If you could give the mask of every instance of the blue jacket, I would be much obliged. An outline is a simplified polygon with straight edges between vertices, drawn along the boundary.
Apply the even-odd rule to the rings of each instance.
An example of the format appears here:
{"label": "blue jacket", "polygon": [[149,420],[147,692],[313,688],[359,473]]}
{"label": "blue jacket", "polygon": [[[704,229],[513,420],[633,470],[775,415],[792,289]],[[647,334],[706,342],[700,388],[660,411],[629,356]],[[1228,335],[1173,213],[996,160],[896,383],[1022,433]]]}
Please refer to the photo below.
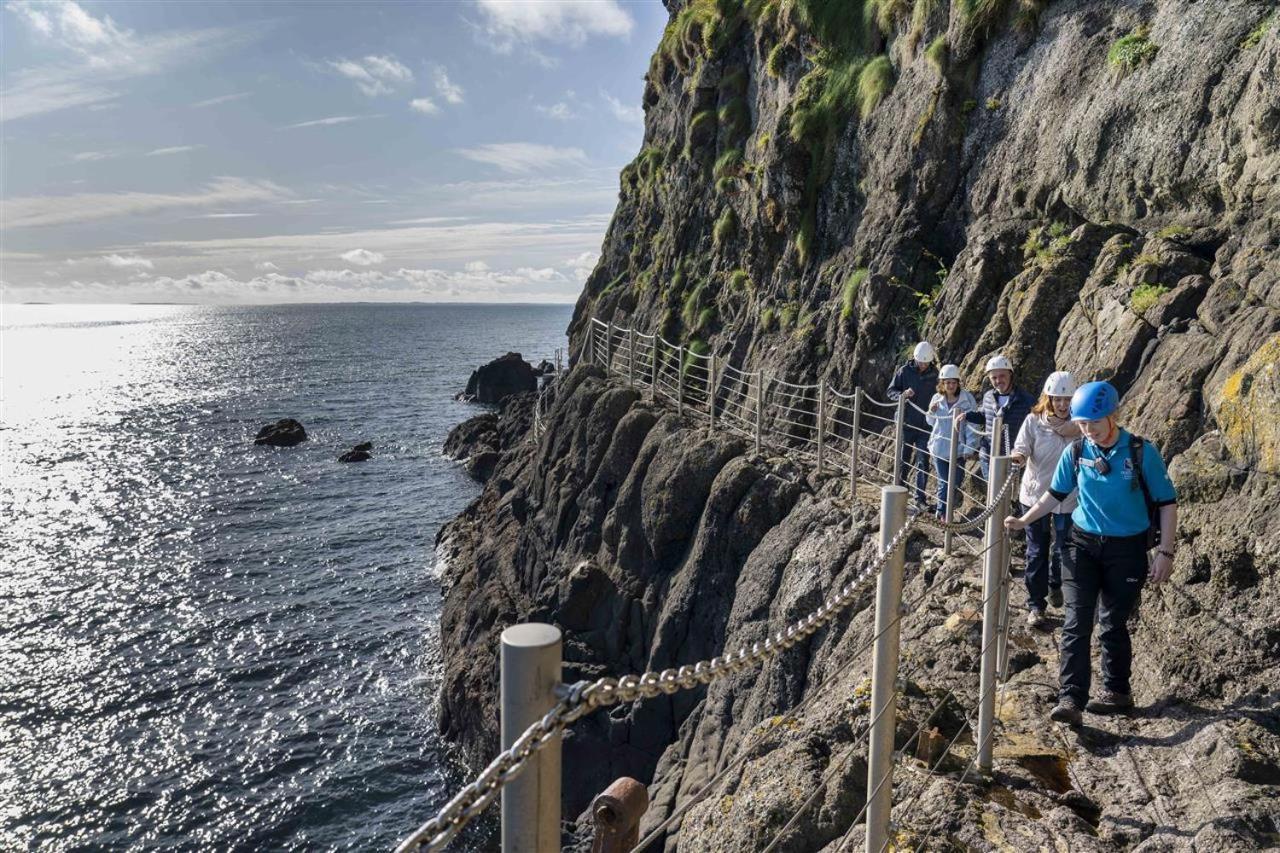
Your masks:
{"label": "blue jacket", "polygon": [[[938,382],[938,372],[931,363],[924,373],[918,369],[914,360],[910,360],[897,370],[887,391],[888,398],[896,402],[909,387],[915,394],[908,402],[914,404],[905,406],[905,423],[923,430],[926,435],[930,432],[924,413],[915,408],[925,409],[936,391]],[[925,437],[917,433],[907,436],[909,442],[925,444]]]}
{"label": "blue jacket", "polygon": [[[993,427],[997,414],[1002,412],[1009,441],[1003,443],[996,455],[1002,455],[1011,451],[1014,438],[1018,433],[1024,421],[1035,404],[1035,397],[1023,390],[1014,386],[1010,392],[1003,406],[999,404],[997,391],[993,388],[988,390],[983,396],[981,410],[968,412],[965,419],[971,423],[984,424],[983,429],[989,433]],[[982,455],[986,457],[991,447],[990,440],[985,438],[981,442]]]}

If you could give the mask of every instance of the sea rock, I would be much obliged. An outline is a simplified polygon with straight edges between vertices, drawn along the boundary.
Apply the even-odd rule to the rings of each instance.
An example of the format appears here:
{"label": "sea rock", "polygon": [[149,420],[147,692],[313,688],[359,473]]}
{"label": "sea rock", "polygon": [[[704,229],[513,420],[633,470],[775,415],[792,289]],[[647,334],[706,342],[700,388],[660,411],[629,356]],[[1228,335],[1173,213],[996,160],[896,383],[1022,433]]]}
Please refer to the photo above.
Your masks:
{"label": "sea rock", "polygon": [[365,442],[355,446],[350,450],[345,452],[338,457],[337,461],[341,463],[350,463],[366,461],[372,458],[371,451],[374,445],[370,442]]}
{"label": "sea rock", "polygon": [[302,424],[294,419],[286,418],[262,427],[257,434],[254,441],[254,445],[267,445],[281,447],[291,447],[307,440],[308,436]]}
{"label": "sea rock", "polygon": [[462,397],[469,400],[482,403],[499,403],[514,394],[537,390],[537,372],[525,361],[519,353],[510,352],[477,369],[471,376]]}
{"label": "sea rock", "polygon": [[534,368],[536,373],[540,376],[555,373],[555,365],[549,361],[543,360]]}

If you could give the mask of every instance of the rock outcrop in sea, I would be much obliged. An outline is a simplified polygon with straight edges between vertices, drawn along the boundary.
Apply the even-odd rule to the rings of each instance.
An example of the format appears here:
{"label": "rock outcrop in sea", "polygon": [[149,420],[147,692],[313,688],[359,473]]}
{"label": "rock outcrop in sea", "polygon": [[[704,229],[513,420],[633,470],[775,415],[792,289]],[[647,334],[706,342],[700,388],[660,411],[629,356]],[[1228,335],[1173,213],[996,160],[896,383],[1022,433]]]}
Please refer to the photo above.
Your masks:
{"label": "rock outcrop in sea", "polygon": [[480,403],[493,404],[500,403],[510,395],[537,390],[539,372],[522,358],[520,353],[510,352],[474,370],[460,398]]}
{"label": "rock outcrop in sea", "polygon": [[[877,507],[850,501],[845,477],[816,478],[807,467],[679,415],[581,361],[591,317],[652,332],[746,370],[763,369],[789,380],[882,390],[910,344],[927,337],[976,390],[986,357],[1003,352],[1032,391],[1053,368],[1114,382],[1123,395],[1121,422],[1161,448],[1180,493],[1180,533],[1172,583],[1148,590],[1134,628],[1137,714],[1066,732],[1044,722],[1057,688],[1053,636],[1014,627],[1011,678],[1001,698],[995,779],[982,784],[903,771],[895,818],[901,843],[933,849],[1262,850],[1280,837],[1280,432],[1280,34],[1274,2],[867,0],[849,5],[808,0],[667,0],[671,20],[644,81],[645,145],[622,174],[618,207],[570,328],[573,369],[559,380],[538,441],[529,438],[533,394],[511,398],[498,415],[469,423],[451,452],[486,456],[484,493],[441,533],[444,573],[442,730],[480,764],[497,750],[496,719],[474,712],[495,697],[497,634],[514,621],[547,620],[565,629],[566,680],[664,669],[732,649],[808,612],[874,555]],[[619,774],[650,783],[652,828],[731,761],[743,760],[688,812],[667,846],[684,850],[762,849],[815,790],[821,798],[785,836],[780,850],[835,850],[866,797],[863,755],[847,748],[865,726],[867,655],[853,655],[872,635],[868,600],[758,673],[593,714],[573,725],[565,740],[565,815],[576,815]],[[951,738],[972,752],[962,724],[976,692],[978,574],[968,557],[943,558],[923,533],[909,540],[900,744],[945,696],[924,753]]]}
{"label": "rock outcrop in sea", "polygon": [[285,418],[262,427],[256,435],[254,445],[267,445],[281,447],[291,447],[307,440],[308,436],[302,424],[293,418]]}

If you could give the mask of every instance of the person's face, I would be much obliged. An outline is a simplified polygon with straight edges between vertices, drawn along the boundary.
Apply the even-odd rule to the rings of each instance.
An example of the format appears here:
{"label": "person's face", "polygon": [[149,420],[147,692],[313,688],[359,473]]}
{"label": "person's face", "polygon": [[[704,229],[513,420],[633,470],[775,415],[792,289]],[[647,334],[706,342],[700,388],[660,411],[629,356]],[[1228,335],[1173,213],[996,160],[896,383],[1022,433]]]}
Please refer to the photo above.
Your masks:
{"label": "person's face", "polygon": [[992,370],[988,375],[993,387],[1001,394],[1008,393],[1012,386],[1012,371],[1000,369],[1001,370]]}
{"label": "person's face", "polygon": [[1053,412],[1056,416],[1063,419],[1067,418],[1069,414],[1071,397],[1051,396],[1050,401]]}
{"label": "person's face", "polygon": [[1109,416],[1103,419],[1084,421],[1079,422],[1082,434],[1090,440],[1096,443],[1104,442],[1111,435],[1113,419]]}
{"label": "person's face", "polygon": [[916,360],[916,365],[919,372],[923,373],[928,372],[930,364],[928,361],[924,361]]}
{"label": "person's face", "polygon": [[945,393],[949,396],[954,396],[958,394],[959,386],[959,380],[953,379],[947,379],[942,382]]}

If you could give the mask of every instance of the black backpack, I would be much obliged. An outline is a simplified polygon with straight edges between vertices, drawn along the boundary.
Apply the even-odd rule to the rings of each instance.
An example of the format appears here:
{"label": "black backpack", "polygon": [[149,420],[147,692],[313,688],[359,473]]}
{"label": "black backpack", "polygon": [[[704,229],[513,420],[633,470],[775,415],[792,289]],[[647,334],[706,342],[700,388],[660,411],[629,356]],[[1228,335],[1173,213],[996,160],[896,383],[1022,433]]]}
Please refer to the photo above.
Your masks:
{"label": "black backpack", "polygon": [[[1159,541],[1160,527],[1160,517],[1159,510],[1151,496],[1143,474],[1143,455],[1146,442],[1142,437],[1131,434],[1129,441],[1129,454],[1134,463],[1137,487],[1141,489],[1149,521],[1146,544],[1148,550],[1155,548]],[[1078,482],[1081,456],[1084,438],[1077,438],[1071,445],[1073,470]]]}

